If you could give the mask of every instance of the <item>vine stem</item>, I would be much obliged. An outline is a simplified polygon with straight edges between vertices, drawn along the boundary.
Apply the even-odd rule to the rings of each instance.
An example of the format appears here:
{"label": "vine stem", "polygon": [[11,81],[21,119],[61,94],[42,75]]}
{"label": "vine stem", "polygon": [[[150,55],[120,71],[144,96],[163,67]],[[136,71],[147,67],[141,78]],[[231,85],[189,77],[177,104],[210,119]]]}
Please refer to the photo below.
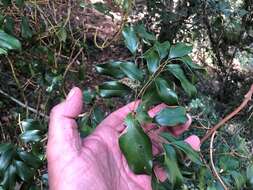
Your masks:
{"label": "vine stem", "polygon": [[201,144],[202,144],[215,132],[223,125],[232,118],[240,112],[248,103],[252,98],[253,90],[253,84],[252,84],[250,89],[244,97],[244,99],[242,103],[232,112],[229,114],[224,118],[217,124],[207,132],[201,140]]}
{"label": "vine stem", "polygon": [[213,159],[213,146],[214,138],[217,132],[218,131],[214,131],[212,134],[210,144],[210,150],[209,148],[210,152],[210,160],[212,169],[215,176],[221,184],[223,186],[224,190],[228,190],[227,186],[225,184],[219,175],[215,167]]}

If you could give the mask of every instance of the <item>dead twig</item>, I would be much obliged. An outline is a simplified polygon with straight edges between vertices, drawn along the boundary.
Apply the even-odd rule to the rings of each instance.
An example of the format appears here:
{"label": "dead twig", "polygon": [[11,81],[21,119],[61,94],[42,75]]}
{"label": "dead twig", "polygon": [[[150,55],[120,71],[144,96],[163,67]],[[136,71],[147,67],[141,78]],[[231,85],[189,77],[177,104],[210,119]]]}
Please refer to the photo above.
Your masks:
{"label": "dead twig", "polygon": [[210,144],[210,150],[209,148],[210,152],[210,159],[212,170],[214,174],[217,179],[221,184],[223,186],[224,190],[228,190],[227,186],[225,184],[219,175],[215,167],[213,159],[213,143],[216,132],[216,131],[213,133],[212,134]]}
{"label": "dead twig", "polygon": [[252,98],[253,90],[253,84],[252,84],[250,89],[245,96],[244,100],[243,101],[234,111],[229,114],[224,118],[217,124],[207,132],[201,140],[201,145],[205,141],[216,131],[224,124],[233,117],[241,111],[247,104],[251,99]]}

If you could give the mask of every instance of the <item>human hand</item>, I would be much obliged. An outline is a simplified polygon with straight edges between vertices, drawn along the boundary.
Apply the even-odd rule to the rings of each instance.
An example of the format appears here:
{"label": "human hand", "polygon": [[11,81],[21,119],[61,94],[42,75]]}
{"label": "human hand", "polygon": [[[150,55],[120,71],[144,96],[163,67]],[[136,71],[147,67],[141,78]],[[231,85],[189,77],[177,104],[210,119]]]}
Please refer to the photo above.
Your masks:
{"label": "human hand", "polygon": [[[119,109],[108,116],[105,120],[100,123],[92,134],[84,139],[81,140],[75,119],[82,111],[83,98],[82,91],[78,88],[73,88],[65,101],[54,107],[50,115],[49,134],[47,148],[48,171],[49,179],[49,185],[51,190],[82,190],[80,189],[90,190],[151,190],[151,177],[147,175],[135,175],[130,169],[119,147],[118,140],[125,128],[124,119],[128,114],[135,109],[138,103],[133,102]],[[150,130],[156,126],[150,124],[144,127],[144,131],[149,130],[148,136],[149,135],[153,145],[152,149],[154,155],[160,152],[157,142],[161,129],[155,130]],[[171,133],[175,135],[179,135],[189,127],[191,123],[191,117],[184,125],[171,129]],[[199,149],[200,144],[197,136],[190,136],[185,141],[191,145],[195,149]],[[158,112],[166,106],[160,105],[149,111],[151,118]],[[167,177],[161,168],[155,168],[158,177],[162,180]]]}

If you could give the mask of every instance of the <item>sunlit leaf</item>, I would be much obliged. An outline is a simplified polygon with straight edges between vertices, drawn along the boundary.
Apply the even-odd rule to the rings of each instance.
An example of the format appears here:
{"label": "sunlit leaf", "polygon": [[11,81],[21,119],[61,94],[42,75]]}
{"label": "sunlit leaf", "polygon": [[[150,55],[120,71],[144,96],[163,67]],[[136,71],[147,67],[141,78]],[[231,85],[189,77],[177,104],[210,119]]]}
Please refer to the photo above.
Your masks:
{"label": "sunlit leaf", "polygon": [[151,142],[149,138],[145,133],[138,122],[131,113],[125,118],[125,123],[127,127],[127,132],[122,135],[119,139],[119,143],[121,150],[123,153],[127,161],[129,166],[135,174],[151,174],[152,170],[152,146]]}
{"label": "sunlit leaf", "polygon": [[20,135],[20,139],[24,142],[26,143],[31,142],[39,142],[42,138],[41,131],[39,130],[29,130],[24,132]]}
{"label": "sunlit leaf", "polygon": [[151,72],[149,73],[154,73],[157,69],[159,64],[159,60],[160,60],[158,53],[152,48],[148,50],[143,54],[145,55],[143,55],[147,62],[147,66],[149,71]]}
{"label": "sunlit leaf", "polygon": [[127,95],[130,91],[131,89],[127,87],[127,86],[120,83],[116,81],[108,81],[110,82],[105,82],[101,85],[99,87],[99,94],[100,96],[105,98],[114,97],[123,96]]}
{"label": "sunlit leaf", "polygon": [[130,51],[133,54],[135,54],[138,47],[139,42],[138,39],[138,38],[135,32],[133,27],[131,26],[125,26],[122,32],[122,36],[123,35],[126,46]]}
{"label": "sunlit leaf", "polygon": [[134,80],[142,81],[143,77],[143,72],[136,66],[137,65],[131,62],[129,62],[125,61],[127,62],[123,62],[120,64],[120,68],[125,74],[125,75]]}
{"label": "sunlit leaf", "polygon": [[191,53],[193,47],[192,46],[185,43],[178,43],[176,44],[171,46],[169,56],[171,58],[182,57],[190,53]]}
{"label": "sunlit leaf", "polygon": [[21,49],[21,44],[19,40],[12,36],[8,35],[8,34],[1,30],[0,31],[0,48],[10,50],[17,49]]}
{"label": "sunlit leaf", "polygon": [[170,49],[170,43],[167,41],[166,41],[162,43],[156,42],[154,46],[160,57],[160,59],[161,59],[165,58],[168,54]]}

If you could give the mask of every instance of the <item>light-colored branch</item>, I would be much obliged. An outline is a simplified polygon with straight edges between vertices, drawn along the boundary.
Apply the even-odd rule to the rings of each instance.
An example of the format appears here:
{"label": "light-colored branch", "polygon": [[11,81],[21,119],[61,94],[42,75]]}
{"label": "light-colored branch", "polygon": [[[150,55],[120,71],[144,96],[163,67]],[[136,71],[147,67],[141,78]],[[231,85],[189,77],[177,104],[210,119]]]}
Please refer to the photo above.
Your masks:
{"label": "light-colored branch", "polygon": [[223,186],[224,190],[229,190],[219,175],[215,167],[213,159],[213,143],[216,132],[216,131],[213,133],[212,134],[210,144],[210,150],[209,148],[210,152],[210,159],[212,170],[214,174],[217,179],[221,184]]}
{"label": "light-colored branch", "polygon": [[252,84],[250,89],[245,96],[243,101],[234,111],[229,114],[224,118],[217,124],[207,132],[201,140],[201,145],[206,140],[216,131],[229,120],[241,111],[247,104],[251,99],[252,98],[253,90],[253,84]]}
{"label": "light-colored branch", "polygon": [[12,96],[8,94],[7,93],[0,89],[0,94],[1,94],[7,97],[14,102],[20,106],[24,108],[26,108],[30,111],[41,116],[41,117],[45,117],[43,118],[49,119],[49,116],[43,113],[39,112],[35,109],[23,103]]}

